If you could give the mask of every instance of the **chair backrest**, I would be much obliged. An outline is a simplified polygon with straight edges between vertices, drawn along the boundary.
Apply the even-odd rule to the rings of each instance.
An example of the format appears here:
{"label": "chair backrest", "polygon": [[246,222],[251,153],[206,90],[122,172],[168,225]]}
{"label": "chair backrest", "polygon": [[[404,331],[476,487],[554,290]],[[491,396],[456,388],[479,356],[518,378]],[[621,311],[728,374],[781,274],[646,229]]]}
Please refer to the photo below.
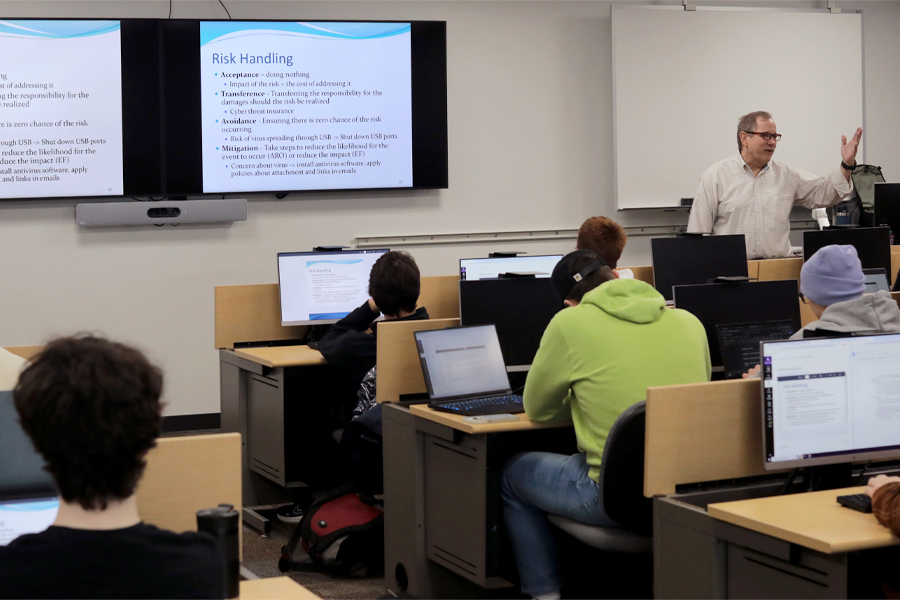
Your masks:
{"label": "chair backrest", "polygon": [[604,448],[600,470],[600,483],[602,487],[605,513],[613,520],[629,530],[645,533],[652,532],[652,499],[644,497],[645,416],[646,402],[640,401],[628,408],[617,418],[610,431]]}

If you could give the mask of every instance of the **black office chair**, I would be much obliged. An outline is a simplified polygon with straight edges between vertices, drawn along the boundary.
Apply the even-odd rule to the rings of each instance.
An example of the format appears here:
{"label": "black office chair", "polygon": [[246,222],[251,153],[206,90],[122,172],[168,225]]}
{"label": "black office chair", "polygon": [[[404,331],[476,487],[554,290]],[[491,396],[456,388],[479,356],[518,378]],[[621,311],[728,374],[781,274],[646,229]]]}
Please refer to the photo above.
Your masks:
{"label": "black office chair", "polygon": [[627,409],[618,417],[609,433],[602,457],[599,479],[603,492],[604,507],[607,515],[622,527],[616,528],[586,525],[558,515],[549,515],[549,521],[568,534],[587,545],[607,552],[628,553],[648,553],[652,551],[652,500],[643,496],[644,469],[645,401],[640,401]]}

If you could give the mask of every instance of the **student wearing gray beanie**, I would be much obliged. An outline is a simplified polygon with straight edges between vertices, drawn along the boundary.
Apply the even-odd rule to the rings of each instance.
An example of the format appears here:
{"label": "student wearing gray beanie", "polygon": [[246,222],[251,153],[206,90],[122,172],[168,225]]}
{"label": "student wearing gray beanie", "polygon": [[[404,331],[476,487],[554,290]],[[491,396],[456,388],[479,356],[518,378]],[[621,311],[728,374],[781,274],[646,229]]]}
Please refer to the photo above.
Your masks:
{"label": "student wearing gray beanie", "polygon": [[[865,294],[865,276],[855,247],[848,245],[830,245],[822,248],[806,261],[801,269],[800,282],[801,300],[810,306],[817,319],[793,334],[790,339],[799,339],[819,336],[873,333],[900,332],[900,309],[888,291],[881,291],[871,294]],[[758,365],[746,373],[744,377],[759,377]]]}
{"label": "student wearing gray beanie", "polygon": [[865,277],[855,247],[848,245],[830,245],[822,248],[806,261],[801,269],[800,290],[804,300],[818,318],[793,335],[792,339],[829,334],[900,332],[900,309],[889,293],[884,291],[865,295]]}
{"label": "student wearing gray beanie", "polygon": [[823,247],[804,263],[801,270],[800,291],[814,306],[826,307],[837,302],[848,301],[862,296],[865,290],[865,277],[855,247],[848,245],[831,245]]}

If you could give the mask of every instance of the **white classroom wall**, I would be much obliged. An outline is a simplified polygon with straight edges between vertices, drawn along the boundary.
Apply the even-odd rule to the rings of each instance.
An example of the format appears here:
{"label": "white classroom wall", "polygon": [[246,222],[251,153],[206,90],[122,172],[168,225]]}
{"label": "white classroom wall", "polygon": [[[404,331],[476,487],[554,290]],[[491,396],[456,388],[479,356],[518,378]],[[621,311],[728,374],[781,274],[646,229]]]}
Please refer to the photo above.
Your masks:
{"label": "white classroom wall", "polygon": [[[589,215],[605,214],[628,226],[684,224],[686,215],[651,211],[615,212],[613,194],[612,98],[609,2],[579,1],[298,1],[225,1],[233,18],[447,20],[449,161],[449,190],[296,194],[279,201],[269,194],[250,198],[248,221],[229,225],[99,229],[78,228],[74,219],[74,201],[0,202],[0,346],[41,344],[51,336],[90,329],[141,347],[166,371],[166,416],[212,413],[219,411],[218,355],[213,346],[213,287],[223,285],[276,282],[276,252],[307,250],[319,244],[348,244],[356,237],[574,229]],[[900,181],[900,120],[897,115],[900,92],[900,2],[838,2],[838,7],[863,10],[866,131],[864,135],[869,162],[881,165],[889,181]],[[54,1],[0,2],[0,17],[167,17],[168,1]],[[504,244],[409,246],[424,275],[454,274],[459,257],[482,256]],[[747,64],[735,65],[765,84],[765,61],[783,59],[765,55],[765,33],[747,32]],[[226,18],[217,1],[175,1],[173,18]],[[632,237],[620,265],[649,265],[649,237]],[[511,242],[505,247],[537,253],[564,252],[574,247],[574,239],[533,243]],[[672,130],[659,135],[684,135],[685,151],[690,152],[690,131],[703,123],[672,123]],[[824,8],[825,2],[752,2],[756,6]]]}

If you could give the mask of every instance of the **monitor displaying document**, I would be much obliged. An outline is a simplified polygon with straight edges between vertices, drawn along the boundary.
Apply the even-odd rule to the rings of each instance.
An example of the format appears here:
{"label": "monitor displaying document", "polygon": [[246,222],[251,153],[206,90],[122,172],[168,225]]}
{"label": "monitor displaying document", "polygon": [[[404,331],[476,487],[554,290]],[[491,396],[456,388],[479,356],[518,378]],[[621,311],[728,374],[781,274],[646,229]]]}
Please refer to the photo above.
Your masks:
{"label": "monitor displaying document", "polygon": [[900,333],[859,337],[819,338],[763,343],[763,421],[765,441],[765,467],[770,470],[873,460],[900,459]]}
{"label": "monitor displaying document", "polygon": [[335,323],[361,305],[369,298],[368,287],[370,271],[377,259],[389,250],[385,249],[367,249],[363,250],[336,252],[299,252],[278,254],[279,290],[282,326],[325,324]]}
{"label": "monitor displaying document", "polygon": [[493,258],[460,259],[460,280],[476,280],[488,278],[496,278],[505,273],[533,273],[536,277],[549,278],[556,265],[562,258],[561,254],[556,255],[524,256]]}

